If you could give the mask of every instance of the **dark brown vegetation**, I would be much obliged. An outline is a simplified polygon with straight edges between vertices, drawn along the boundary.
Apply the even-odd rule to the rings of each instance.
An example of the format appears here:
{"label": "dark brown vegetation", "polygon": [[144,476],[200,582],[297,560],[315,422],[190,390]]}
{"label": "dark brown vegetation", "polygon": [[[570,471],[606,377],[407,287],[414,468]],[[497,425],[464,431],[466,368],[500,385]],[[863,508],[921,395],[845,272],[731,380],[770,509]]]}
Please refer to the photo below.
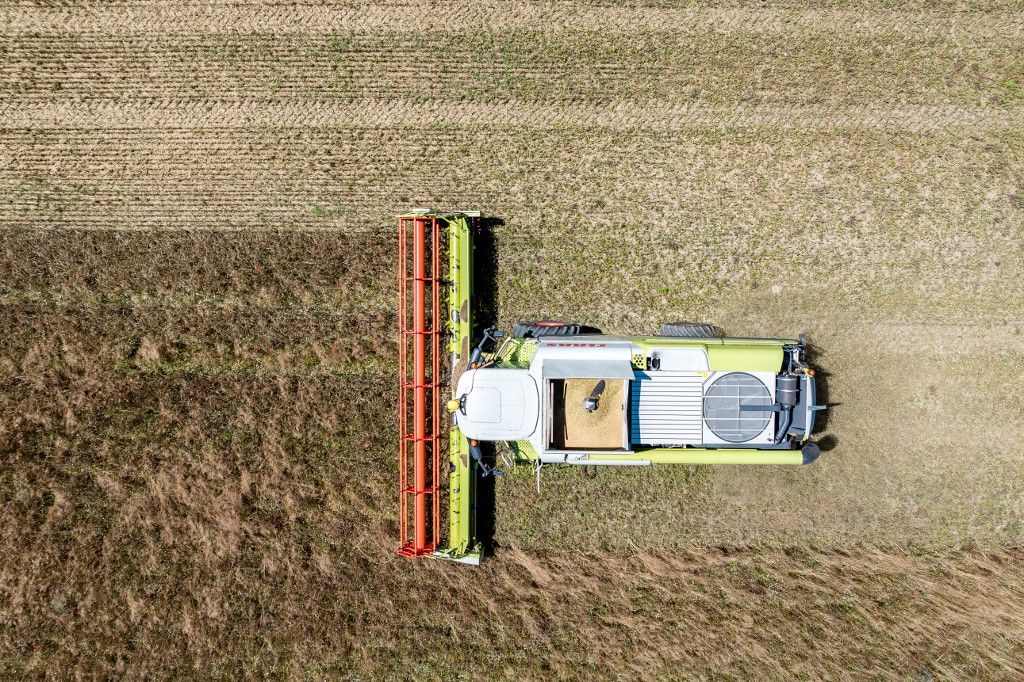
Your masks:
{"label": "dark brown vegetation", "polygon": [[[830,676],[888,670],[956,676],[1020,672],[1024,603],[1021,554],[972,549],[915,555],[862,543],[833,549],[795,544],[724,549],[622,546],[629,534],[613,539],[613,552],[580,550],[555,538],[513,541],[481,569],[407,562],[394,557],[393,428],[388,400],[391,314],[345,301],[345,292],[367,290],[393,255],[386,239],[373,246],[327,233],[81,233],[18,231],[4,233],[4,389],[3,539],[4,659],[9,671],[107,670],[133,674],[246,673],[397,675],[409,665],[420,676],[456,676],[471,666],[486,666],[509,676],[582,675],[598,666],[611,674]],[[582,485],[586,500],[595,482],[557,474],[537,506],[573,498],[572,485]],[[686,474],[675,500],[698,505],[709,474],[702,470],[670,470]],[[602,518],[563,514],[551,526],[595,527]],[[514,539],[517,511],[499,501],[501,519]],[[622,482],[605,477],[594,490],[614,499]],[[633,480],[648,505],[660,503]]]}

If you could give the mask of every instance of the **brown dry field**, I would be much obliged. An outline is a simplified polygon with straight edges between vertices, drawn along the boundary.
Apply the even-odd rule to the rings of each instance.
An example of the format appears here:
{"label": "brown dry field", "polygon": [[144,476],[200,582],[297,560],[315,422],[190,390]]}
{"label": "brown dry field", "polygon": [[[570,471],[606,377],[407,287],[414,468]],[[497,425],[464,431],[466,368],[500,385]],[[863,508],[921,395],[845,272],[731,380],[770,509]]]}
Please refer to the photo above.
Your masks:
{"label": "brown dry field", "polygon": [[[1024,674],[1024,7],[1018,2],[813,2],[608,4],[579,2],[330,4],[138,2],[80,3],[1,1],[0,18],[0,674],[6,677],[187,677],[833,679],[1020,679]],[[522,318],[569,317],[611,332],[648,333],[668,319],[707,320],[736,335],[810,335],[834,406],[822,434],[831,448],[813,466],[798,468],[667,467],[628,471],[548,471],[539,497],[530,472],[517,472],[497,485],[497,555],[478,569],[396,558],[393,215],[420,205],[478,209],[495,218],[497,313],[505,327]]]}

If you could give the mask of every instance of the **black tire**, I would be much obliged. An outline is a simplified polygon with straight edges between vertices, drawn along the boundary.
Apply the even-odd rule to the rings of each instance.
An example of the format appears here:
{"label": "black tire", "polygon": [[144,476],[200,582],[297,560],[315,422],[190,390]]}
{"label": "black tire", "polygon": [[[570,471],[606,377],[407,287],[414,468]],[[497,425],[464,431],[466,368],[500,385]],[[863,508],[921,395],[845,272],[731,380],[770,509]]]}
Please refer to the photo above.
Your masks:
{"label": "black tire", "polygon": [[704,323],[677,322],[675,323],[665,323],[661,325],[659,335],[667,337],[700,338],[712,338],[716,337],[716,331],[713,325]]}
{"label": "black tire", "polygon": [[515,325],[512,334],[513,338],[537,338],[555,336],[569,336],[581,333],[581,325],[557,321],[544,320],[538,321],[521,322]]}

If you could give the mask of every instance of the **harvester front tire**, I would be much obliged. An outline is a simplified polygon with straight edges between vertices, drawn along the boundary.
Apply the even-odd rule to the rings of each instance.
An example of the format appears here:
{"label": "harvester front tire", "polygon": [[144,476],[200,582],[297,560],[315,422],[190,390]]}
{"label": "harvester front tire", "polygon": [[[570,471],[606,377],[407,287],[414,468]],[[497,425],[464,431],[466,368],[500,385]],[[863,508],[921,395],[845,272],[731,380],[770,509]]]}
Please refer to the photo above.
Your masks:
{"label": "harvester front tire", "polygon": [[716,331],[713,325],[704,323],[677,322],[675,323],[665,323],[661,325],[659,335],[666,337],[697,338],[712,338],[716,337]]}
{"label": "harvester front tire", "polygon": [[567,336],[579,334],[581,331],[581,326],[577,324],[555,321],[546,320],[540,321],[521,322],[515,325],[512,334],[513,338],[537,338],[555,336]]}

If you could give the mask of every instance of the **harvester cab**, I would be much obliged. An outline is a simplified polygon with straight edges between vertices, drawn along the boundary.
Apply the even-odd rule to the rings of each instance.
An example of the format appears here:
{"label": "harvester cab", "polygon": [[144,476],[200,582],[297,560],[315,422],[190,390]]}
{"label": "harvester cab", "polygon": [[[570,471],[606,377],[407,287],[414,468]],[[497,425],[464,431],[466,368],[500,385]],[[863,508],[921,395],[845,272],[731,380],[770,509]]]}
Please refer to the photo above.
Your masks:
{"label": "harvester cab", "polygon": [[535,432],[539,413],[539,397],[536,384],[528,371],[521,369],[480,368],[467,370],[460,376],[456,389],[458,407],[454,412],[455,422],[464,436],[470,439],[499,442],[526,440]]}
{"label": "harvester cab", "polygon": [[[554,321],[520,322],[508,337],[495,329],[484,329],[474,347],[473,238],[478,213],[417,211],[399,218],[399,382],[401,555],[434,557],[477,563],[483,553],[477,533],[477,492],[481,477],[502,473],[485,461],[480,442],[506,443],[514,464],[532,465],[536,471],[548,464],[599,466],[645,466],[653,464],[808,464],[817,458],[821,450],[811,439],[816,413],[826,408],[816,402],[815,370],[807,363],[805,338],[741,338],[721,336],[708,324],[667,323],[653,336],[608,336],[591,327]],[[446,543],[440,537],[442,452],[448,464]]]}

